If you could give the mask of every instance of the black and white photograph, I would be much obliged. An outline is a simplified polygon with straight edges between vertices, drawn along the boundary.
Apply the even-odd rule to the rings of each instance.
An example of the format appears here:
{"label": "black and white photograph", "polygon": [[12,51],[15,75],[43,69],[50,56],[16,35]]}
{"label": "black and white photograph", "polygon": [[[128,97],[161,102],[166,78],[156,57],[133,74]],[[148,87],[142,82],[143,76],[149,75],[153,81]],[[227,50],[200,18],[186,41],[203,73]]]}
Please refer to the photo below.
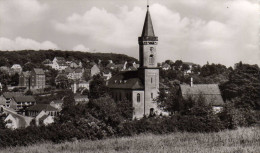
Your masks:
{"label": "black and white photograph", "polygon": [[0,0],[0,153],[187,153],[260,153],[260,11],[259,0]]}

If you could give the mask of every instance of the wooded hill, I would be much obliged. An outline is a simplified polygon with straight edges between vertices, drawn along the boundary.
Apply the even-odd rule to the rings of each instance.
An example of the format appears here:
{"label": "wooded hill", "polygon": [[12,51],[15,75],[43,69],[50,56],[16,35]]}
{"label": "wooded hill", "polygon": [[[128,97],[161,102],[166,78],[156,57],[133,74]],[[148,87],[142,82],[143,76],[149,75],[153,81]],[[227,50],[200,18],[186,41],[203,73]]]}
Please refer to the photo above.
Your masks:
{"label": "wooded hill", "polygon": [[90,61],[96,62],[97,64],[98,60],[102,60],[102,65],[106,65],[108,62],[108,60],[112,60],[115,63],[123,63],[126,61],[133,61],[137,62],[137,59],[122,54],[108,53],[92,53],[88,52],[70,51],[50,50],[41,50],[37,51],[31,50],[23,50],[19,51],[0,51],[0,66],[11,66],[14,64],[18,64],[22,65],[22,66],[28,62],[30,62],[36,65],[40,64],[46,59],[54,60],[54,57],[63,57],[67,60],[69,61],[74,60],[79,60],[84,64],[85,64]]}

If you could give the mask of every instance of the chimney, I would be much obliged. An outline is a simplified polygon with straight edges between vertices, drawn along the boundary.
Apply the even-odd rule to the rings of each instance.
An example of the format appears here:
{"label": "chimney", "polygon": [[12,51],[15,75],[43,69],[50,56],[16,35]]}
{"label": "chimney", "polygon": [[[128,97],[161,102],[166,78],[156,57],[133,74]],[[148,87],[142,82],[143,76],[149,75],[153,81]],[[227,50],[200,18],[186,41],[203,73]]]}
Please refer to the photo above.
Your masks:
{"label": "chimney", "polygon": [[193,84],[193,78],[191,76],[191,81],[190,85],[192,88]]}
{"label": "chimney", "polygon": [[74,80],[74,85],[73,90],[74,94],[75,94],[77,90],[77,86],[75,81]]}

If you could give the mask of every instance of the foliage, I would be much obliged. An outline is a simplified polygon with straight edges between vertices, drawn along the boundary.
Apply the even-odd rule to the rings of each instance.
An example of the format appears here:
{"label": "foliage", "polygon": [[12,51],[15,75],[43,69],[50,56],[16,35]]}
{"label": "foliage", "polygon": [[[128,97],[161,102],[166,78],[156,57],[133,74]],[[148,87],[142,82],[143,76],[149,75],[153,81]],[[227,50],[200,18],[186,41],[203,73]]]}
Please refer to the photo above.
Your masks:
{"label": "foliage", "polygon": [[235,129],[242,126],[250,126],[256,123],[257,121],[256,117],[256,113],[254,110],[247,108],[235,108],[235,103],[233,102],[227,102],[224,107],[222,112],[221,112],[218,114],[223,123],[225,127],[226,128],[231,129]]}
{"label": "foliage", "polygon": [[94,99],[100,98],[100,97],[104,96],[109,93],[109,90],[104,80],[101,76],[102,75],[94,75],[92,81],[90,83],[90,94],[89,98]]}
{"label": "foliage", "polygon": [[209,65],[211,64],[207,64],[203,66],[202,66],[200,75],[204,77],[216,74],[220,74],[225,72],[227,70],[226,66],[220,64],[216,64],[212,63],[214,64]]}
{"label": "foliage", "polygon": [[231,72],[229,76],[229,81],[225,83],[220,86],[223,93],[223,98],[226,100],[230,100],[235,98],[239,98],[239,101],[237,101],[235,107],[239,108],[250,107],[260,110],[260,80],[259,74],[260,70],[258,66],[256,65],[243,64],[241,61],[240,63],[236,64],[234,71]]}
{"label": "foliage", "polygon": [[70,86],[71,83],[66,75],[60,74],[56,77],[55,82],[56,82],[56,86],[57,88],[66,89]]}
{"label": "foliage", "polygon": [[156,101],[158,105],[158,107],[159,107],[163,110],[167,112],[170,112],[172,114],[177,111],[179,111],[179,107],[180,99],[178,94],[178,90],[179,90],[178,86],[172,87],[174,86],[170,86],[169,91],[168,89],[166,94],[166,89],[164,88],[159,89],[159,94],[157,98],[156,97]]}
{"label": "foliage", "polygon": [[43,67],[42,62],[46,59],[54,60],[54,57],[63,57],[67,60],[73,60],[71,59],[83,61],[82,62],[83,65],[87,65],[87,61],[92,61],[92,59],[99,59],[102,61],[104,61],[103,64],[106,64],[105,60],[106,61],[111,60],[115,63],[120,63],[126,61],[133,61],[137,62],[137,60],[136,59],[122,54],[104,53],[97,53],[81,52],[69,51],[49,50],[42,50],[38,51],[28,50],[23,50],[21,51],[1,51],[1,55],[0,62],[1,60],[0,66],[7,66],[15,64],[19,64],[22,66],[29,62],[34,64],[37,67]]}

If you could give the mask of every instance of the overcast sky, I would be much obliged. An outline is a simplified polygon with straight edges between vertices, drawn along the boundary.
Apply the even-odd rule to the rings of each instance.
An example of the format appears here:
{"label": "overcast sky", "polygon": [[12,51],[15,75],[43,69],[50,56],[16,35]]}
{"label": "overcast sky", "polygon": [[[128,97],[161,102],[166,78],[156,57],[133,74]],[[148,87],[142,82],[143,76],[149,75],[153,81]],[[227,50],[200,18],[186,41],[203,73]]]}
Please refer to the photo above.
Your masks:
{"label": "overcast sky", "polygon": [[[0,50],[45,49],[75,50],[79,51],[123,53],[138,58],[138,37],[141,33],[146,11],[146,0],[38,0],[0,0]],[[208,61],[211,63],[219,63],[231,66],[240,61],[252,64],[260,64],[259,39],[259,8],[257,0],[150,0],[150,10],[155,32],[159,39],[158,49],[157,49],[159,61],[170,59],[174,61],[180,59],[184,61],[204,64]]]}

